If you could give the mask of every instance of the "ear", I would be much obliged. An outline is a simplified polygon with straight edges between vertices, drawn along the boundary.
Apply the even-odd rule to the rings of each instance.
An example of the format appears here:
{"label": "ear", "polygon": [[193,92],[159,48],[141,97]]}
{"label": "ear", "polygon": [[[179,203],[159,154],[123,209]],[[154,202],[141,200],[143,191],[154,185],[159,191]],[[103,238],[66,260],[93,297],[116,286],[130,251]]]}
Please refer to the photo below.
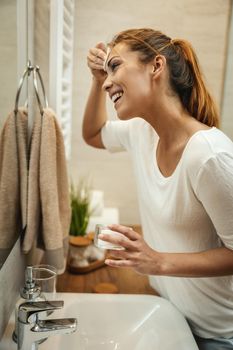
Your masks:
{"label": "ear", "polygon": [[156,77],[160,75],[164,70],[166,65],[166,60],[165,56],[161,55],[158,55],[153,59],[152,64],[152,73],[154,77]]}

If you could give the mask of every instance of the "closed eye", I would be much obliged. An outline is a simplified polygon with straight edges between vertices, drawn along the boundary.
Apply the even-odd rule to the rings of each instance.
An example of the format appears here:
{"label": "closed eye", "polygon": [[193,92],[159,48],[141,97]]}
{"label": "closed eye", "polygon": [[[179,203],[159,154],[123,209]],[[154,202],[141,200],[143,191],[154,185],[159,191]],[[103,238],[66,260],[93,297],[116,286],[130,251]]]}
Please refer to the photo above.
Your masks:
{"label": "closed eye", "polygon": [[112,71],[116,70],[116,68],[121,64],[117,62],[113,62],[115,63],[112,63],[111,67],[110,67]]}
{"label": "closed eye", "polygon": [[116,71],[118,67],[119,67],[121,63],[118,61],[111,61],[111,63],[110,61],[108,65],[110,72],[112,72]]}

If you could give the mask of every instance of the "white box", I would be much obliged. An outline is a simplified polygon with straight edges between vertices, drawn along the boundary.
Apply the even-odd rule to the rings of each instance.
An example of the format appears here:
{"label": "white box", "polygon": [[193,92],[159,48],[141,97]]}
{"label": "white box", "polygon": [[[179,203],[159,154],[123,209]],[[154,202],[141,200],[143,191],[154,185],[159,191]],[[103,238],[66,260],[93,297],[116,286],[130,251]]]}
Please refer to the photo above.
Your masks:
{"label": "white box", "polygon": [[94,231],[95,231],[95,228],[96,224],[101,224],[105,225],[114,224],[119,224],[119,212],[118,208],[104,208],[101,216],[91,216],[89,222],[87,229],[87,232]]}

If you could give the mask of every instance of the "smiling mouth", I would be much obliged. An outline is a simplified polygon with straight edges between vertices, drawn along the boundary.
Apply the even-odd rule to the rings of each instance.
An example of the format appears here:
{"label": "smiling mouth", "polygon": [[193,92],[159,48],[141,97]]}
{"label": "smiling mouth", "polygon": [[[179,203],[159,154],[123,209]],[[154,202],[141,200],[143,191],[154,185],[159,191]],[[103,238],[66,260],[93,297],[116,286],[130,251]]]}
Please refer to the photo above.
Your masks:
{"label": "smiling mouth", "polygon": [[111,96],[111,99],[114,104],[115,103],[122,97],[123,93],[124,92],[118,92],[114,94]]}

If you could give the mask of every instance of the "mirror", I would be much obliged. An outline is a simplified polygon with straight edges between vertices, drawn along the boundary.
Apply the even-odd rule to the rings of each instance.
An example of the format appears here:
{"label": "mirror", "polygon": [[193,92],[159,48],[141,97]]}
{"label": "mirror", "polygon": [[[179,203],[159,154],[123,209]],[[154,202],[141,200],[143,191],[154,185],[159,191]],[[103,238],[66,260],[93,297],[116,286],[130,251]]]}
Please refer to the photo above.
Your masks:
{"label": "mirror", "polygon": [[[119,208],[121,223],[139,224],[139,218],[136,189],[133,171],[130,166],[130,159],[125,152],[113,154],[114,156],[87,146],[82,139],[81,125],[83,112],[91,83],[91,77],[86,64],[86,57],[88,50],[98,42],[111,40],[112,36],[120,30],[137,27],[150,27],[159,29],[174,38],[185,38],[191,42],[196,51],[209,88],[215,98],[220,109],[221,109],[223,91],[222,89],[225,77],[225,61],[228,48],[229,23],[231,10],[230,1],[210,1],[198,2],[194,0],[188,1],[183,0],[163,2],[158,0],[154,1],[147,0],[142,4],[133,0],[127,0],[113,8],[111,1],[76,1],[75,24],[74,79],[72,141],[72,153],[71,164],[72,178],[76,179],[80,174],[91,173],[96,187],[104,191],[107,205]],[[232,88],[224,92],[229,95],[228,118],[229,122],[227,126],[233,130],[232,117],[232,109],[229,104],[232,103]],[[109,116],[114,117],[116,113],[109,100]],[[132,13],[125,10],[130,8],[134,9]],[[232,53],[229,61],[232,66]],[[125,170],[119,172],[119,168]]]}
{"label": "mirror", "polygon": [[[18,83],[18,77],[17,73],[19,53],[17,49],[17,0],[0,0],[0,79],[2,88],[0,90],[0,104],[1,108],[0,121],[0,131],[1,135],[0,140],[0,267],[2,266],[12,248],[23,229],[20,207],[20,190],[19,181],[22,181],[22,175],[19,174],[19,163],[17,154],[16,137],[21,131],[17,129],[16,120],[13,113]],[[27,171],[22,169],[23,164],[21,162],[21,171]],[[26,118],[23,122],[27,123]],[[25,127],[25,132],[27,131],[27,127]]]}
{"label": "mirror", "polygon": [[[95,181],[95,187],[104,191],[107,206],[119,207],[121,222],[138,224],[139,219],[136,189],[132,170],[129,165],[129,160],[126,154],[120,154],[113,157],[104,152],[87,147],[82,139],[81,128],[83,111],[90,85],[91,76],[86,65],[86,57],[88,50],[100,40],[108,41],[117,31],[131,27],[157,27],[173,37],[185,37],[192,42],[197,52],[211,90],[220,106],[222,101],[222,91],[225,68],[225,56],[228,46],[227,42],[229,27],[230,2],[220,2],[210,6],[197,4],[193,0],[187,7],[184,0],[180,0],[175,6],[171,1],[168,7],[158,6],[159,3],[147,0],[147,6],[140,7],[135,5],[133,0],[129,0],[122,6],[112,9],[112,3],[104,0],[84,2],[76,0],[74,8],[74,44],[73,84],[74,90],[73,97],[72,144],[71,142],[70,172],[73,179],[91,173]],[[0,80],[4,88],[0,90],[0,103],[1,107],[0,122],[0,132],[8,114],[13,108],[18,83],[17,74],[17,6],[18,0],[0,0]],[[49,9],[51,4],[60,3],[47,0],[36,1],[30,0],[29,3],[35,7],[34,16],[34,31],[29,31],[28,35],[34,43],[34,58],[33,62],[39,65],[45,79],[45,89],[49,92],[49,85],[50,71],[49,67],[50,23]],[[130,8],[134,8],[134,15],[125,11],[125,5]],[[114,116],[115,112],[109,102],[109,115]],[[18,227],[15,238],[17,238],[22,228]],[[119,174],[118,168],[124,168],[124,174]],[[102,171],[102,168],[106,168],[107,180]],[[231,94],[226,89],[223,94]],[[207,40],[211,36],[216,40]],[[5,262],[0,260],[0,266]],[[215,26],[216,22],[222,25]],[[51,80],[56,79],[54,74]],[[121,18],[120,22],[115,18]],[[94,19],[90,22],[89,17]],[[70,2],[66,1],[68,7]],[[231,131],[233,127],[231,122]]]}

